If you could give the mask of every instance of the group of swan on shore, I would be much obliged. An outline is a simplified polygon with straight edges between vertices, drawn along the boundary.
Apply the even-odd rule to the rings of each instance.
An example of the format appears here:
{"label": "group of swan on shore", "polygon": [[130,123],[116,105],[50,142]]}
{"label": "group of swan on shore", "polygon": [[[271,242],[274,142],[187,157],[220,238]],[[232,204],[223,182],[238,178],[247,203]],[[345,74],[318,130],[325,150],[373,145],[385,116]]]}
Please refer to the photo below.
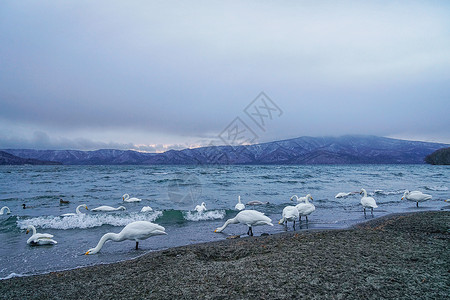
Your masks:
{"label": "group of swan on shore", "polygon": [[[98,253],[106,241],[110,240],[118,242],[126,240],[132,240],[136,242],[135,248],[138,249],[139,240],[144,240],[152,236],[159,235],[166,235],[165,228],[157,224],[146,221],[136,221],[127,225],[118,233],[107,233],[102,236],[96,247],[88,250],[85,255]],[[241,211],[233,218],[227,220],[223,225],[213,231],[220,234],[228,225],[241,223],[248,227],[247,235],[253,236],[253,226],[268,225],[273,226],[271,219],[260,212],[255,210],[245,210],[245,205],[241,203],[240,195],[238,198],[238,202],[234,208]],[[287,224],[287,221],[292,221],[295,229],[295,223],[297,219],[300,223],[303,215],[308,223],[308,215],[315,211],[315,206],[308,200],[313,200],[312,196],[309,194],[304,197],[300,197],[293,195],[290,199],[292,202],[295,198],[298,204],[294,206],[286,206],[283,210],[279,224]],[[27,240],[27,244],[34,245],[53,245],[58,243],[53,239],[53,235],[45,233],[37,233],[36,229],[33,225],[29,225],[26,232],[28,234],[30,230],[33,232],[32,236]],[[406,190],[401,200],[406,199],[417,203],[431,199],[431,195],[424,194],[418,191],[410,192]],[[360,194],[364,194],[361,200],[365,215],[366,209],[370,209],[373,215],[373,209],[378,207],[373,197],[368,197],[365,189],[361,189]],[[108,206],[99,206],[92,211],[102,211],[107,212],[127,209],[122,206],[115,208]],[[76,209],[76,213],[64,214],[61,216],[72,216],[82,214],[79,209],[82,207],[88,209],[85,204],[81,204]],[[128,194],[123,195],[123,201],[130,202],[138,202],[142,200],[136,198],[129,198]],[[202,212],[206,210],[206,206],[204,202],[194,208],[198,212]],[[10,209],[6,206],[1,208],[0,215],[5,213],[10,214]],[[148,211],[152,208],[148,206],[143,208],[141,211]],[[126,201],[126,199],[138,199],[136,200]]]}

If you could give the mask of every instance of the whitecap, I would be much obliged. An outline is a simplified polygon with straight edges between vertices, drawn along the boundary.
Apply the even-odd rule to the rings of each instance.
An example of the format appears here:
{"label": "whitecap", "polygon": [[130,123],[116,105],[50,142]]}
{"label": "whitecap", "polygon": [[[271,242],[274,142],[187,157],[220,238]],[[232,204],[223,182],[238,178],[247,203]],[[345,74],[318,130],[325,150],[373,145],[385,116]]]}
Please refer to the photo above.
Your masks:
{"label": "whitecap", "polygon": [[26,275],[15,273],[14,272],[5,277],[1,278],[0,279],[0,280],[4,280],[9,279],[16,277],[22,277],[26,276]]}
{"label": "whitecap", "polygon": [[223,219],[225,216],[225,210],[210,210],[212,211],[196,212],[190,212],[192,211],[184,212],[183,215],[184,219],[188,220],[189,221],[197,221],[212,220]]}
{"label": "whitecap", "polygon": [[128,214],[102,214],[88,215],[88,214],[65,217],[44,216],[21,220],[17,220],[17,224],[20,229],[26,229],[29,225],[33,225],[38,228],[51,229],[60,229],[64,230],[69,229],[81,229],[97,227],[104,225],[123,226],[135,221],[154,221],[164,214],[160,211],[156,211],[146,214],[140,214],[136,213]]}
{"label": "whitecap", "polygon": [[426,186],[424,187],[426,190],[437,191],[447,191],[448,189],[448,187],[446,186]]}

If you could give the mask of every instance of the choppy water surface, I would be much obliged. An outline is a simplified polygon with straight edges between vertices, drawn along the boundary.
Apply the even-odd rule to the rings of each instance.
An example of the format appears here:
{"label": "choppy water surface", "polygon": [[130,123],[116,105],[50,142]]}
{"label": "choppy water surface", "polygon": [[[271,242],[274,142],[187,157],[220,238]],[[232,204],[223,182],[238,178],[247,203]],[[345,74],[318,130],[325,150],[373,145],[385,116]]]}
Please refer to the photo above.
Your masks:
{"label": "choppy water surface", "polygon": [[[0,166],[0,207],[8,206],[13,213],[0,216],[0,278],[34,274],[130,259],[148,252],[183,245],[225,239],[227,235],[245,234],[248,229],[243,225],[230,225],[222,234],[214,233],[214,229],[222,225],[226,219],[236,216],[234,208],[239,194],[243,203],[258,200],[270,204],[252,207],[264,213],[273,220],[274,226],[254,227],[255,235],[293,230],[291,226],[287,228],[277,224],[284,206],[292,204],[290,197],[295,194],[302,196],[311,193],[317,210],[310,216],[308,227],[304,224],[296,230],[331,228],[343,228],[365,220],[360,203],[360,195],[356,194],[343,199],[335,199],[337,192],[352,192],[365,188],[376,200],[379,206],[373,216],[378,217],[391,213],[446,209],[449,204],[443,201],[449,198],[449,186],[450,168],[445,166],[413,165],[353,165],[348,166]],[[148,220],[164,226],[168,235],[152,237],[140,243],[141,250],[135,251],[133,241],[107,242],[99,254],[88,256],[83,255],[88,249],[94,247],[103,234],[109,232],[119,232],[124,225],[137,220]],[[55,246],[30,247],[25,243],[29,236],[24,233],[29,224],[36,226],[38,232],[52,233],[58,242]],[[82,209],[83,215],[62,218],[61,214],[73,212],[79,204],[85,204],[91,209],[101,205],[118,206],[123,205],[128,210],[109,213],[96,213]],[[414,203],[400,200],[405,189],[420,190],[433,196],[432,200],[422,203],[418,209]],[[121,196],[126,193],[143,200],[137,203],[124,203]],[[204,213],[193,212],[194,206],[205,201],[208,211]],[[143,206],[151,206],[154,211],[145,213],[139,212]],[[59,198],[70,201],[70,204],[60,204]],[[22,209],[23,202],[30,208]]]}

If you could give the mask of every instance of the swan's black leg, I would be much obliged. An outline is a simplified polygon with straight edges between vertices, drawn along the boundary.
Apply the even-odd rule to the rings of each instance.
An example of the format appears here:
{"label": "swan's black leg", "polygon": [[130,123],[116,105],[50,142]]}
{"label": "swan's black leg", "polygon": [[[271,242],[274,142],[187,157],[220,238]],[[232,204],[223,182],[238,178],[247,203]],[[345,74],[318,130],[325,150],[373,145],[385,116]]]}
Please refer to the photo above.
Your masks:
{"label": "swan's black leg", "polygon": [[416,207],[420,207],[418,205],[418,202],[416,202]]}
{"label": "swan's black leg", "polygon": [[293,228],[295,232],[295,219],[293,222]]}
{"label": "swan's black leg", "polygon": [[364,207],[364,215],[366,215],[366,209]]}
{"label": "swan's black leg", "polygon": [[307,216],[305,216],[306,217],[306,221],[308,224],[309,221]]}
{"label": "swan's black leg", "polygon": [[136,241],[136,248],[134,249],[138,250],[138,243],[140,242]]}
{"label": "swan's black leg", "polygon": [[301,224],[301,216],[299,216],[299,221]]}
{"label": "swan's black leg", "polygon": [[371,213],[373,216],[373,208],[371,208]]}
{"label": "swan's black leg", "polygon": [[250,228],[252,227],[249,227],[248,230],[247,235],[251,236],[250,235]]}
{"label": "swan's black leg", "polygon": [[249,227],[249,230],[250,234],[248,235],[253,236],[252,227]]}

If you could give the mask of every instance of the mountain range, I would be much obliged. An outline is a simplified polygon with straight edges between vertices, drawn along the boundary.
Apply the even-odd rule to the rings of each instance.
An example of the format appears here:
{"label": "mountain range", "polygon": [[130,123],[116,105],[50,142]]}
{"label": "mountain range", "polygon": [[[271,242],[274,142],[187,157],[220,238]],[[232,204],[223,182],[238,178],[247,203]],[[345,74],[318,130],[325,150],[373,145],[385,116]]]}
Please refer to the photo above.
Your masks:
{"label": "mountain range", "polygon": [[26,165],[24,164],[32,165],[58,165],[62,164],[60,162],[50,161],[44,161],[28,158],[22,158],[3,151],[0,151],[0,165]]}
{"label": "mountain range", "polygon": [[439,149],[450,146],[446,144],[402,140],[373,136],[357,136],[347,135],[339,137],[302,137],[286,140],[243,146],[213,146],[180,150],[172,150],[162,153],[145,153],[129,150],[119,150],[105,149],[93,151],[67,150],[4,149],[3,151],[20,158],[61,163],[65,165],[172,165],[213,164],[423,164],[426,156]]}

